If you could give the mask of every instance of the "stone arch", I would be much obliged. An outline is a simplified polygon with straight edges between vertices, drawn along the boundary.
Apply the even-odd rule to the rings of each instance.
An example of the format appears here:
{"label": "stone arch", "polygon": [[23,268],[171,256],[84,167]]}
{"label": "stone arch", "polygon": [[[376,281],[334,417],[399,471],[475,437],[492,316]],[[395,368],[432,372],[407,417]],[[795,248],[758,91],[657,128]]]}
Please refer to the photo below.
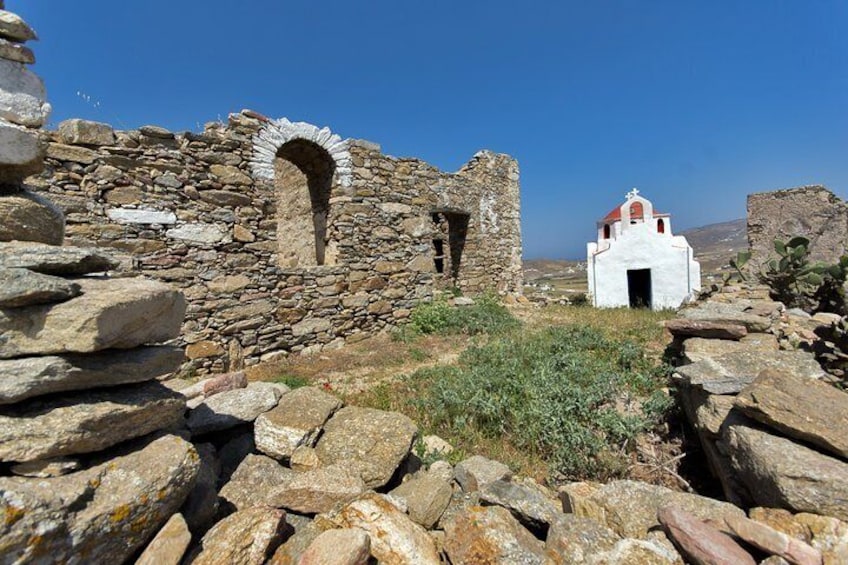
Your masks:
{"label": "stone arch", "polygon": [[281,147],[294,140],[302,140],[311,142],[325,150],[335,163],[334,182],[343,187],[350,187],[352,180],[352,163],[348,142],[327,128],[321,128],[305,122],[292,122],[285,118],[281,118],[267,122],[263,127],[253,138],[253,151],[250,161],[251,170],[256,178],[272,181],[275,177],[275,160]]}

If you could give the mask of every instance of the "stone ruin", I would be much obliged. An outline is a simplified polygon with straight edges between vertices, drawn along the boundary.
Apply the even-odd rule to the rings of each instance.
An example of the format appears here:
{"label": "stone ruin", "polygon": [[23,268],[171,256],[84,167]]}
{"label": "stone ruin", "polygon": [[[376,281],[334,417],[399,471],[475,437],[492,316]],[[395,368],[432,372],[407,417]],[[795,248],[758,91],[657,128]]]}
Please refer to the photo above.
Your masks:
{"label": "stone ruin", "polygon": [[510,157],[482,150],[456,173],[444,173],[419,160],[384,155],[377,144],[344,138],[306,123],[269,119],[248,110],[229,116],[228,124],[210,123],[202,133],[173,133],[151,125],[135,131],[114,131],[108,125],[78,120],[65,121],[49,134],[45,172],[27,179],[32,189],[58,203],[67,216],[66,241],[79,245],[94,245],[126,253],[133,271],[181,287],[190,305],[180,339],[187,345],[188,371],[201,373],[235,369],[292,352],[309,352],[354,341],[404,321],[418,302],[431,299],[439,290],[456,288],[465,293],[491,292],[521,294],[522,284],[518,164]]}
{"label": "stone ruin", "polygon": [[751,264],[758,266],[774,255],[773,243],[776,238],[786,241],[792,237],[800,235],[810,239],[810,257],[814,260],[836,263],[848,247],[848,204],[823,186],[814,185],[775,191],[750,194],[747,199],[747,223],[749,247],[752,253]]}

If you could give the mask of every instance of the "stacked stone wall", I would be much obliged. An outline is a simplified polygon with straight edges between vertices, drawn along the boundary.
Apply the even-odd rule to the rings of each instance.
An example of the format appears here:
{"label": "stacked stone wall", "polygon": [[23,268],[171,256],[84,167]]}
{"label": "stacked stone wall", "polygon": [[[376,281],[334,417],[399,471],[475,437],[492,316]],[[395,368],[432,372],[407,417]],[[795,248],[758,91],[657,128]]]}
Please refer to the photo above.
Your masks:
{"label": "stacked stone wall", "polygon": [[[202,133],[175,134],[154,126],[123,132],[90,122],[68,121],[50,134],[45,171],[28,179],[31,189],[46,193],[63,208],[67,221],[65,238],[69,244],[96,245],[123,251],[136,272],[175,284],[183,289],[189,304],[181,339],[187,344],[188,369],[203,372],[233,369],[288,353],[339,345],[403,322],[416,303],[430,299],[438,289],[455,286],[466,293],[484,292],[519,293],[521,289],[521,253],[518,166],[511,157],[482,151],[456,173],[445,173],[422,161],[386,156],[375,143],[343,139],[309,125],[270,120],[247,110],[231,116],[227,124],[210,123]],[[433,241],[437,227],[431,217],[436,212],[464,216],[468,223],[458,271],[435,272]],[[300,194],[324,166],[334,174],[322,222],[323,266],[308,256],[316,246],[308,194]],[[297,148],[292,141],[309,146]]]}

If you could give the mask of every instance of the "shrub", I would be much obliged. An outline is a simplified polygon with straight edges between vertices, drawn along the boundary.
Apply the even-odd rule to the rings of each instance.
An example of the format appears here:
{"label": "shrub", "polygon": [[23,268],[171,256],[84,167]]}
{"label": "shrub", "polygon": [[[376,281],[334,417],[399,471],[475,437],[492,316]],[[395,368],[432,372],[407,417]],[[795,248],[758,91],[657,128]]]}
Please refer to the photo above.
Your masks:
{"label": "shrub", "polygon": [[430,420],[430,426],[461,437],[472,438],[476,433],[491,438],[502,438],[521,450],[537,454],[548,462],[552,477],[564,479],[584,478],[605,479],[623,474],[627,464],[625,453],[635,435],[649,428],[663,414],[657,398],[649,410],[626,412],[617,408],[618,402],[653,393],[664,381],[641,347],[631,342],[609,339],[599,330],[583,326],[552,327],[529,335],[492,340],[484,345],[470,348],[460,356],[459,366],[428,368],[411,377],[431,381],[432,385],[418,401],[418,411]]}
{"label": "shrub", "polygon": [[468,306],[454,307],[442,300],[438,300],[417,306],[411,313],[409,327],[411,331],[423,334],[461,334],[474,335],[483,333],[494,334],[500,334],[518,327],[519,323],[511,313],[492,296],[484,295],[475,299],[475,303]]}

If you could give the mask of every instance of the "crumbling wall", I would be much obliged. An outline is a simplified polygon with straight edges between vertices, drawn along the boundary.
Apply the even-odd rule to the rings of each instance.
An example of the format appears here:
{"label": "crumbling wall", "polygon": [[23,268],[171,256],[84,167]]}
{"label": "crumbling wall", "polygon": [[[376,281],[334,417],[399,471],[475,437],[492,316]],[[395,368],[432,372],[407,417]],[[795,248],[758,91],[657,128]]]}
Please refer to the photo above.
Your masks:
{"label": "crumbling wall", "polygon": [[773,244],[775,239],[786,240],[794,236],[801,235],[810,239],[811,258],[832,263],[837,262],[848,246],[848,204],[824,187],[816,185],[775,191],[750,194],[747,199],[747,224],[749,247],[752,253],[752,264],[759,265],[775,255]]}
{"label": "crumbling wall", "polygon": [[[44,173],[27,179],[32,188],[46,193],[66,211],[66,241],[75,244],[95,244],[125,252],[137,272],[181,286],[189,303],[182,335],[191,369],[201,372],[231,369],[289,353],[342,345],[404,321],[416,303],[431,298],[435,290],[454,286],[467,293],[487,292],[520,293],[522,284],[518,168],[512,157],[481,151],[457,173],[445,173],[419,160],[388,157],[373,143],[342,138],[308,124],[269,119],[247,110],[231,116],[227,124],[209,124],[202,133],[175,134],[154,126],[123,132],[85,122],[64,123],[51,136]],[[460,219],[462,237],[445,241],[445,248],[455,264],[439,273],[436,268],[434,213]]]}

